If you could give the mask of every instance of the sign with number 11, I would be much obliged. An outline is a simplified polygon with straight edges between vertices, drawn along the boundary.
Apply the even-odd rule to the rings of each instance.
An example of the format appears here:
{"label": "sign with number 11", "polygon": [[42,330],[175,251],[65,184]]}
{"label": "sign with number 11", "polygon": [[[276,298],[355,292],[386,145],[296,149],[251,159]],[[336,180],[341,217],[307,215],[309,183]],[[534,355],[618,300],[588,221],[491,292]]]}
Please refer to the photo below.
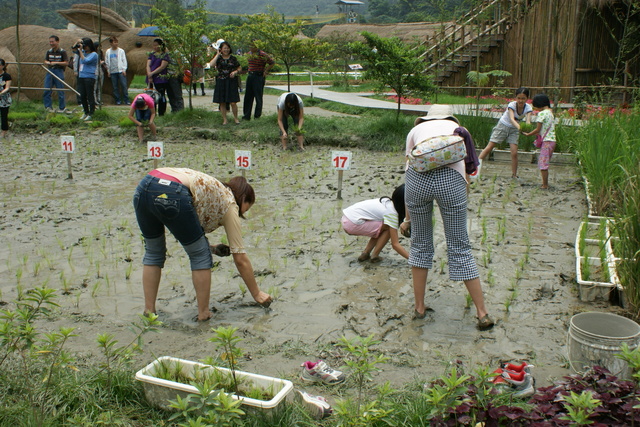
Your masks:
{"label": "sign with number 11", "polygon": [[75,138],[74,136],[66,135],[62,135],[61,137],[60,135],[61,148],[63,153],[74,153],[75,147]]}

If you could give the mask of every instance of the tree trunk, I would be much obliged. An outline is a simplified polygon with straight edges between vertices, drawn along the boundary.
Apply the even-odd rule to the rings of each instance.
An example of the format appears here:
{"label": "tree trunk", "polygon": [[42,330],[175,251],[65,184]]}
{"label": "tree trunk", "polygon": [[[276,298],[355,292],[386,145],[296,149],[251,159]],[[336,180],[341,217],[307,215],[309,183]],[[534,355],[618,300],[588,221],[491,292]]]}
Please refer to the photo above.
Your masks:
{"label": "tree trunk", "polygon": [[20,32],[20,6],[21,0],[16,0],[16,38],[17,46],[16,57],[18,72],[18,84],[17,99],[18,103],[20,99],[20,93],[22,85],[21,82],[21,55]]}

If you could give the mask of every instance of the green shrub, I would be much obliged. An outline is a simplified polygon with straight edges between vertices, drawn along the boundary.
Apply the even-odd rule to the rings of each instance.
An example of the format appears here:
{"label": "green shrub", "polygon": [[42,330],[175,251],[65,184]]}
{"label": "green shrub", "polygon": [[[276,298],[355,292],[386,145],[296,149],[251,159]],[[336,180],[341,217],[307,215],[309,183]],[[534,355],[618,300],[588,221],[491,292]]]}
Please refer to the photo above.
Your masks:
{"label": "green shrub", "polygon": [[56,126],[62,127],[66,126],[79,122],[78,117],[61,114],[57,114],[51,116],[47,119],[51,125]]}
{"label": "green shrub", "polygon": [[118,123],[119,127],[124,128],[131,128],[135,127],[135,126],[134,122],[130,120],[128,116],[126,117],[121,117]]}
{"label": "green shrub", "polygon": [[8,115],[8,119],[12,121],[23,120],[35,120],[39,118],[39,113],[35,112],[14,112],[10,110],[10,111]]}

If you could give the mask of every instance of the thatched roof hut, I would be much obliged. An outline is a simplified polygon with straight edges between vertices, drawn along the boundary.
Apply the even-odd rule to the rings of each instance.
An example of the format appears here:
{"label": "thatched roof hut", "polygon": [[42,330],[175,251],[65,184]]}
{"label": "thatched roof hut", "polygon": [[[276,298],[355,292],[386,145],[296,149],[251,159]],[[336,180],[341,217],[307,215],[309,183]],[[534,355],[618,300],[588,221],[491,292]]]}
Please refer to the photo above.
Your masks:
{"label": "thatched roof hut", "polygon": [[121,33],[130,28],[129,23],[117,13],[110,9],[103,7],[100,13],[99,7],[94,4],[74,4],[71,9],[63,10],[59,10],[58,13],[77,26],[97,34],[99,30],[100,17],[102,20],[102,34],[116,34]]}
{"label": "thatched roof hut", "polygon": [[449,23],[437,23],[417,22],[415,23],[375,24],[337,24],[325,25],[316,35],[317,38],[324,38],[339,37],[348,40],[364,40],[360,34],[364,30],[386,38],[397,37],[404,42],[422,42],[433,36],[440,31],[442,27]]}

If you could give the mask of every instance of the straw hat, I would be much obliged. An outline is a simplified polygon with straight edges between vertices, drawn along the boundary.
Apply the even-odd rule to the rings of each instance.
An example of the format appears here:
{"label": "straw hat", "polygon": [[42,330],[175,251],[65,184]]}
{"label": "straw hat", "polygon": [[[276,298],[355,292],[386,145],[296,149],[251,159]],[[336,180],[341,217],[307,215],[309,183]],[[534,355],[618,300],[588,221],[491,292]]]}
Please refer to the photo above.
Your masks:
{"label": "straw hat", "polygon": [[426,121],[433,120],[451,120],[459,124],[458,120],[453,114],[453,110],[450,105],[434,104],[429,110],[427,115],[422,117],[417,118],[414,123],[414,126]]}

